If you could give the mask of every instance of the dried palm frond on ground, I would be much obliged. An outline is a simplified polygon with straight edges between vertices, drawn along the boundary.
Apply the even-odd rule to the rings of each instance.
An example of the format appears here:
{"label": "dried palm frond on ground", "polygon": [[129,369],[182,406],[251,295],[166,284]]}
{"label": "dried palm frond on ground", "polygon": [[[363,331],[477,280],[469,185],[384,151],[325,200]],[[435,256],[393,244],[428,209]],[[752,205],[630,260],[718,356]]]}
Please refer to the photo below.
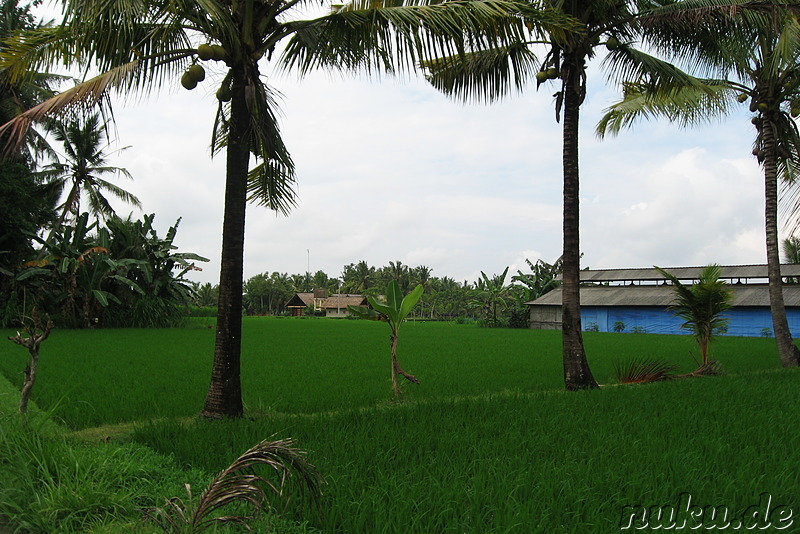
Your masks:
{"label": "dried palm frond on ground", "polygon": [[[295,480],[303,498],[318,506],[321,493],[322,477],[316,468],[305,459],[305,452],[295,447],[292,439],[273,441],[264,440],[244,453],[227,468],[217,475],[197,500],[193,497],[190,485],[186,484],[187,496],[186,500],[175,497],[167,501],[164,507],[156,509],[149,516],[166,532],[195,533],[204,531],[217,523],[231,522],[240,524],[249,529],[249,524],[259,513],[276,509],[269,502],[275,498],[287,505],[292,492],[289,482]],[[264,467],[273,471],[274,478],[256,474],[256,467]]]}
{"label": "dried palm frond on ground", "polygon": [[645,383],[666,380],[673,378],[676,369],[675,365],[668,364],[660,360],[652,359],[637,358],[626,362],[615,362],[614,366],[617,378],[620,384],[624,384]]}
{"label": "dried palm frond on ground", "polygon": [[698,368],[693,372],[682,375],[677,376],[676,378],[681,378],[699,376],[711,376],[724,374],[725,372],[720,362],[716,361],[711,361],[704,364],[700,364]]}

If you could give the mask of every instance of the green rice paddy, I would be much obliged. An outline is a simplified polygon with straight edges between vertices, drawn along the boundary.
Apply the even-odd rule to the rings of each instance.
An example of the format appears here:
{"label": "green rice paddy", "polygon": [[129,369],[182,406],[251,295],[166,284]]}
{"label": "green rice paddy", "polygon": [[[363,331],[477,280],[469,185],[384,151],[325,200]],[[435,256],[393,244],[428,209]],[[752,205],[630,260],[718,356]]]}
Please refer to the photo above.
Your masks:
{"label": "green rice paddy", "polygon": [[[447,533],[618,532],[625,506],[674,504],[687,492],[699,505],[723,505],[738,513],[757,503],[762,492],[800,514],[800,477],[794,450],[800,439],[800,372],[780,370],[773,339],[725,337],[712,344],[712,356],[720,361],[728,374],[638,386],[614,386],[614,362],[638,357],[659,358],[678,365],[681,372],[694,369],[692,340],[685,336],[585,333],[590,366],[599,382],[610,385],[594,392],[562,393],[560,332],[482,329],[466,325],[408,322],[401,330],[399,356],[402,366],[422,379],[420,386],[405,385],[407,403],[390,403],[388,330],[383,324],[359,321],[279,318],[245,318],[243,334],[243,387],[248,416],[238,421],[205,421],[197,418],[207,388],[213,348],[213,330],[200,321],[184,329],[142,330],[54,331],[44,346],[34,400],[70,427],[92,436],[92,426],[128,424],[103,428],[115,439],[132,441],[169,456],[182,467],[217,472],[254,443],[268,437],[294,437],[327,479],[321,514],[295,509],[295,516],[328,533]],[[18,386],[26,352],[9,343],[0,346],[0,371]]]}

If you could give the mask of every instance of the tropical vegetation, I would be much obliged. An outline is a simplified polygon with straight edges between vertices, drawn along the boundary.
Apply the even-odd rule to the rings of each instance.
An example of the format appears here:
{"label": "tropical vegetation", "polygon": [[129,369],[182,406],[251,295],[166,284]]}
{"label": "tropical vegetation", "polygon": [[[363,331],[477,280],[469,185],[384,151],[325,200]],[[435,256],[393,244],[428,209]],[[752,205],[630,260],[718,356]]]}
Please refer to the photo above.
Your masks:
{"label": "tropical vegetation", "polygon": [[598,134],[617,133],[641,117],[665,116],[687,126],[730,112],[739,105],[748,104],[755,133],[753,153],[764,172],[765,202],[765,228],[770,300],[774,331],[780,359],[784,366],[800,366],[800,350],[794,344],[788,324],[783,296],[778,233],[779,190],[782,183],[789,222],[797,217],[798,193],[796,179],[800,161],[800,133],[794,120],[800,113],[800,26],[796,5],[767,1],[756,10],[734,9],[722,12],[708,10],[700,16],[682,18],[678,25],[669,19],[655,17],[645,22],[657,48],[694,68],[700,78],[668,76],[654,77],[645,72],[630,72],[623,100],[609,108],[598,126]]}
{"label": "tropical vegetation", "polygon": [[[132,180],[130,173],[125,169],[108,165],[108,155],[105,150],[107,125],[101,124],[99,114],[95,113],[64,123],[50,121],[46,130],[62,147],[63,155],[54,162],[44,166],[36,175],[39,181],[49,189],[53,189],[53,194],[63,198],[62,203],[56,207],[57,219],[54,224],[54,228],[58,228],[68,221],[75,221],[81,212],[87,211],[99,220],[104,220],[116,214],[105,195],[110,194],[128,204],[141,209],[141,204],[138,198],[102,176],[108,174],[122,176]],[[88,210],[81,210],[81,199],[84,195],[88,200]]]}
{"label": "tropical vegetation", "polygon": [[[379,69],[412,68],[418,61],[463,48],[463,42],[493,42],[517,31],[517,5],[509,2],[440,2],[391,5],[378,4],[335,6],[330,14],[316,19],[304,19],[303,4],[296,1],[269,2],[257,0],[230,3],[222,1],[145,1],[132,6],[127,2],[100,3],[72,0],[64,3],[64,21],[59,27],[36,29],[10,41],[2,62],[12,80],[18,80],[37,67],[59,62],[71,67],[96,68],[102,73],[23,113],[1,131],[11,139],[9,146],[21,143],[31,122],[66,113],[77,106],[103,104],[111,89],[148,92],[167,81],[180,77],[181,86],[191,90],[206,78],[205,60],[224,65],[224,77],[217,82],[218,112],[212,135],[212,152],[226,154],[226,179],[215,365],[203,413],[210,417],[241,416],[240,359],[245,209],[248,200],[286,214],[294,204],[294,163],[280,136],[274,93],[260,73],[259,62],[270,62],[278,45],[284,46],[283,64],[304,73],[313,68]],[[528,18],[529,24],[555,23],[549,12]],[[257,165],[250,167],[251,154]]]}
{"label": "tropical vegetation", "polygon": [[91,328],[102,326],[164,327],[180,324],[186,316],[185,308],[193,296],[192,285],[185,275],[200,268],[196,264],[207,260],[193,253],[177,252],[174,243],[179,221],[168,230],[165,237],[159,237],[153,225],[155,215],[145,215],[142,220],[112,218],[104,228],[90,221],[90,215],[84,211],[73,223],[56,227],[47,239],[34,236],[41,246],[39,256],[10,273],[6,323],[38,313],[48,314],[57,326],[76,328]]}

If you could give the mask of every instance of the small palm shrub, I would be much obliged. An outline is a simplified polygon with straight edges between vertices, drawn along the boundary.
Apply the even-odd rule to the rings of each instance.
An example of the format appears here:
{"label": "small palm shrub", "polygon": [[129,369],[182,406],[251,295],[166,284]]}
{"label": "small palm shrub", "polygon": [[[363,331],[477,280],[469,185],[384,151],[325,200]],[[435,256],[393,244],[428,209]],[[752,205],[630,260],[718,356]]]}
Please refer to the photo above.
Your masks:
{"label": "small palm shrub", "polygon": [[658,267],[655,268],[666,278],[671,281],[674,287],[675,297],[673,303],[668,307],[673,311],[674,315],[684,320],[681,327],[691,332],[698,344],[701,360],[701,367],[709,366],[709,344],[720,331],[728,325],[729,319],[724,315],[732,306],[733,297],[731,291],[725,281],[720,279],[721,269],[718,265],[712,264],[704,268],[696,282],[691,285],[685,285],[675,276]]}

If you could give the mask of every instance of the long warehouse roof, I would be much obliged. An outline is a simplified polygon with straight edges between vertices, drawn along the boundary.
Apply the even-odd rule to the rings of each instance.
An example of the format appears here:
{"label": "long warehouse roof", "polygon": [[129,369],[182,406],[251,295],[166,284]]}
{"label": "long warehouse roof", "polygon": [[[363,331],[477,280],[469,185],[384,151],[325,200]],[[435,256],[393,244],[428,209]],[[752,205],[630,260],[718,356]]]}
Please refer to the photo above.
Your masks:
{"label": "long warehouse roof", "polygon": [[[658,271],[652,268],[636,268],[593,270],[586,270],[580,271],[580,281],[585,282],[621,282],[644,281],[662,281],[666,278]],[[745,265],[721,266],[721,278],[728,280],[765,279],[768,277],[766,263],[756,265]],[[697,280],[704,267],[661,267],[681,280]],[[782,264],[780,273],[785,277],[800,277],[800,264]]]}
{"label": "long warehouse roof", "polygon": [[[631,285],[626,286],[581,286],[580,291],[581,306],[657,306],[662,307],[670,305],[675,299],[674,287],[670,285]],[[739,284],[735,283],[728,286],[733,292],[733,305],[738,307],[757,306],[769,306],[769,293],[767,284]],[[558,306],[562,304],[562,290],[558,288],[533,301],[525,303],[529,305]],[[790,284],[783,286],[784,300],[787,307],[795,307],[800,306],[800,285]]]}

